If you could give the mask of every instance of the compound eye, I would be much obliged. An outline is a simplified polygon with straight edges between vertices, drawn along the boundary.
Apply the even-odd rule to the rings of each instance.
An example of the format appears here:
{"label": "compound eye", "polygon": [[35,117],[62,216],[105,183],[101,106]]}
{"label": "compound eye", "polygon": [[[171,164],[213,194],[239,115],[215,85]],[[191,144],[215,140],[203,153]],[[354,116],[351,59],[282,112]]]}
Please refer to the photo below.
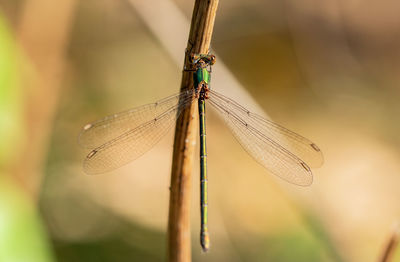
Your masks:
{"label": "compound eye", "polygon": [[216,60],[216,59],[215,55],[211,55],[210,59],[210,63],[211,65],[215,64]]}

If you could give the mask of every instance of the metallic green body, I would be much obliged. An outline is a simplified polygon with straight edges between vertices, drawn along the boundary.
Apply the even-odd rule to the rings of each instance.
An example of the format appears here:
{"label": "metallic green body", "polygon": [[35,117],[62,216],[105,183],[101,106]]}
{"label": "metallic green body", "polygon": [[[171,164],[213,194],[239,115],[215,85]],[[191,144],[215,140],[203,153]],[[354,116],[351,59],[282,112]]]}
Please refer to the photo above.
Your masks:
{"label": "metallic green body", "polygon": [[198,106],[199,116],[200,138],[200,190],[201,194],[200,198],[201,212],[201,225],[200,240],[203,251],[206,252],[208,251],[210,244],[209,234],[208,229],[208,201],[207,188],[208,188],[207,165],[206,135],[205,112],[205,101],[206,97],[205,92],[207,91],[203,88],[207,88],[210,80],[210,74],[206,67],[199,67],[194,74],[194,83],[199,92]]}
{"label": "metallic green body", "polygon": [[205,99],[200,98],[198,102],[199,113],[200,135],[200,190],[201,194],[200,198],[201,212],[201,227],[200,240],[202,248],[205,253],[209,248],[210,239],[209,241],[208,223],[208,200],[207,189],[208,185],[207,168],[207,161],[206,138],[205,111]]}
{"label": "metallic green body", "polygon": [[210,74],[207,68],[198,68],[194,74],[194,86],[197,87],[198,87],[201,82],[203,81],[207,84],[209,84],[210,80]]}

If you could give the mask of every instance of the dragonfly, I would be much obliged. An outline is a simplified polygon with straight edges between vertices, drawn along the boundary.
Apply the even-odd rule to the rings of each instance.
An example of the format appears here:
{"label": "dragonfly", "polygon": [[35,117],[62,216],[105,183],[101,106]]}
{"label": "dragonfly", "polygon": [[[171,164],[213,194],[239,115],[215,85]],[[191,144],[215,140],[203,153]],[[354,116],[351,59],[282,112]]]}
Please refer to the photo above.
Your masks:
{"label": "dragonfly", "polygon": [[208,251],[210,244],[208,225],[208,184],[206,138],[206,101],[217,111],[243,148],[260,164],[270,172],[292,184],[303,186],[308,186],[312,184],[313,178],[311,167],[320,167],[323,163],[323,154],[317,145],[308,139],[274,122],[248,110],[237,102],[226,96],[210,89],[211,75],[211,68],[217,58],[211,54],[190,54],[190,61],[193,68],[187,70],[193,73],[193,88],[165,98],[154,103],[148,104],[107,116],[99,120],[84,126],[79,136],[79,141],[81,145],[91,150],[84,160],[83,167],[84,171],[89,174],[98,174],[108,172],[135,160],[155,146],[174,125],[177,119],[185,109],[197,100],[198,104],[200,145],[200,205],[201,219],[200,242],[203,252]]}

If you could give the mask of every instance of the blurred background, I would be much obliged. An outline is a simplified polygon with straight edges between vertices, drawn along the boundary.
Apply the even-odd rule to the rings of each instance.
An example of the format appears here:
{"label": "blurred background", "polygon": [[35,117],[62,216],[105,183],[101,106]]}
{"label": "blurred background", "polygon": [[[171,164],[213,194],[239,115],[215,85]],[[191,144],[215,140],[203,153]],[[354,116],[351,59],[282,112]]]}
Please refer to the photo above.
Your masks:
{"label": "blurred background", "polygon": [[[201,254],[199,242],[199,170],[197,159],[193,168],[192,237],[193,261],[301,261],[312,262],[331,261],[344,262],[379,261],[400,216],[400,122],[398,118],[400,111],[400,25],[398,1],[290,0],[246,1],[220,0],[212,43],[213,50],[245,89],[272,119],[314,141],[324,151],[324,167],[314,170],[314,185],[304,188],[289,184],[270,174],[247,155],[214,112],[209,110],[207,122],[209,166],[209,223],[212,245],[209,254]],[[48,262],[59,261],[165,261],[170,171],[172,155],[173,130],[154,148],[135,162],[107,174],[96,176],[84,175],[81,162],[88,152],[77,145],[77,137],[82,126],[105,115],[158,100],[179,91],[182,63],[177,63],[162,41],[175,40],[185,47],[188,33],[165,27],[163,37],[151,31],[148,21],[158,19],[142,11],[136,0],[0,0],[0,261]],[[190,22],[194,1],[152,0],[152,9],[162,11],[164,1],[175,7],[178,13],[168,12],[164,15],[173,19],[181,14]],[[393,260],[400,259],[398,250]]]}

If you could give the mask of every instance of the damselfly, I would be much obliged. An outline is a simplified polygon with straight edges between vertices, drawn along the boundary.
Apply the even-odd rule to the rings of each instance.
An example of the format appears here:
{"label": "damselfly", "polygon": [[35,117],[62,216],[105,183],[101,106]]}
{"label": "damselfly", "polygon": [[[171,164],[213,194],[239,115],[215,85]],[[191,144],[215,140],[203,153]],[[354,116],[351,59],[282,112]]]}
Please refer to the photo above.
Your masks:
{"label": "damselfly", "polygon": [[198,104],[200,131],[200,167],[201,201],[201,246],[205,252],[209,249],[209,237],[207,219],[208,210],[207,181],[207,165],[205,115],[205,101],[209,102],[220,115],[244,149],[259,163],[272,173],[293,184],[304,186],[310,185],[313,179],[310,167],[320,167],[323,162],[323,155],[317,145],[304,137],[250,111],[231,99],[209,88],[211,72],[211,67],[215,61],[215,55],[193,54],[191,58],[193,69],[186,69],[193,72],[194,88],[179,93],[163,99],[157,102],[108,116],[100,120],[87,125],[83,129],[79,137],[80,144],[92,150],[84,161],[84,171],[89,174],[98,174],[113,170],[136,159],[153,147],[172,127],[184,109],[197,99]]}

